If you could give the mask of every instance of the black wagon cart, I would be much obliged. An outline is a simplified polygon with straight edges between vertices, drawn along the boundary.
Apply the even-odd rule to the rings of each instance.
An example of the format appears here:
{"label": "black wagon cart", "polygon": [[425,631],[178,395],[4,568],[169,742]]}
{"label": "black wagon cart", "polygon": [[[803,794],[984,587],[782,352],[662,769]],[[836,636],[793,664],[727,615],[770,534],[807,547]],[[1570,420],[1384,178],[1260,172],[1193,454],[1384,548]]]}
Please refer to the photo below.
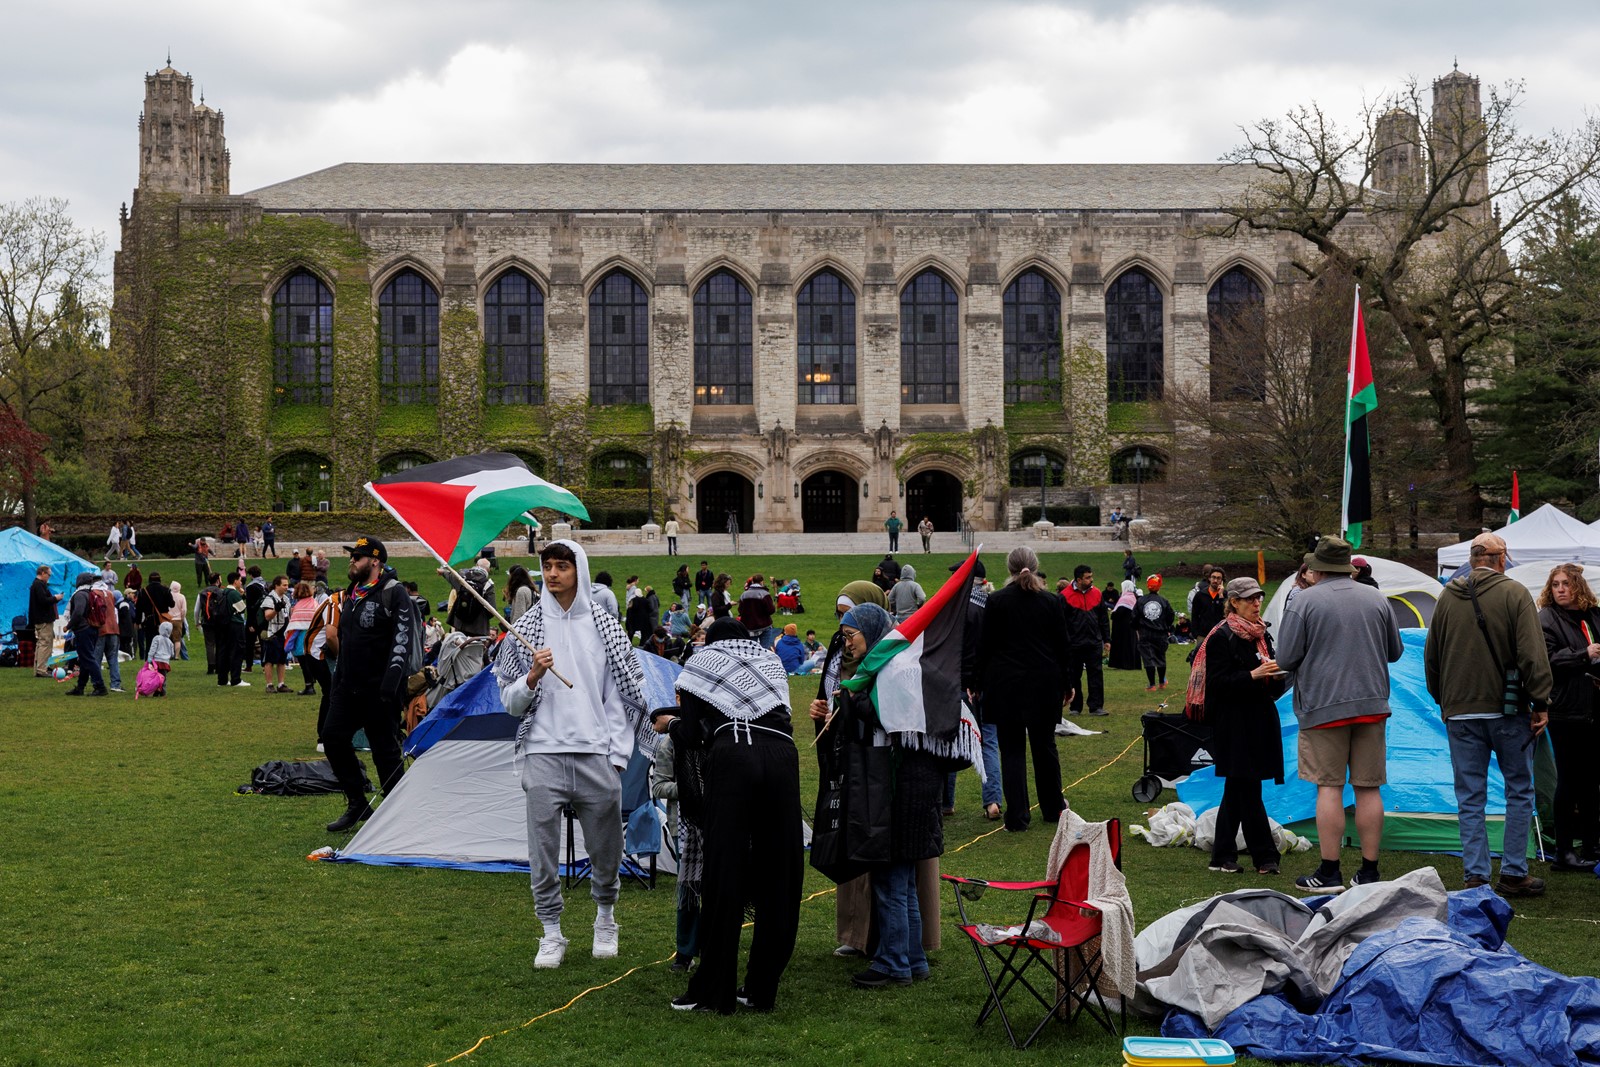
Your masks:
{"label": "black wagon cart", "polygon": [[1132,787],[1132,798],[1141,803],[1150,803],[1160,795],[1164,787],[1212,763],[1210,726],[1205,723],[1192,720],[1180,712],[1168,713],[1158,709],[1141,715],[1141,724],[1144,743],[1144,771]]}

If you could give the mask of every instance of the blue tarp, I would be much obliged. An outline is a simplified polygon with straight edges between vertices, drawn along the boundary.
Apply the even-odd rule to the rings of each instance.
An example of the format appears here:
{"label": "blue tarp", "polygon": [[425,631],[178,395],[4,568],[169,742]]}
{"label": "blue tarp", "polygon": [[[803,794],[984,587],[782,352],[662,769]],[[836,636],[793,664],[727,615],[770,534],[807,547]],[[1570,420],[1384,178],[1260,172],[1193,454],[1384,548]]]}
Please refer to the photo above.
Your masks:
{"label": "blue tarp", "polygon": [[1162,1034],[1174,1037],[1213,1036],[1227,1041],[1241,1054],[1268,1060],[1341,1065],[1392,1062],[1471,1067],[1487,1064],[1534,1067],[1600,1064],[1600,978],[1565,976],[1528,960],[1503,941],[1513,910],[1487,887],[1451,894],[1447,925],[1414,917],[1363,941],[1347,961],[1331,994],[1316,1012],[1303,1015],[1279,995],[1257,997],[1228,1015],[1211,1035],[1196,1016],[1174,1010],[1163,1023]]}
{"label": "blue tarp", "polygon": [[64,594],[62,604],[71,593],[77,576],[86,572],[98,573],[98,567],[50,542],[44,540],[20,527],[11,527],[0,531],[0,631],[10,630],[13,617],[27,614],[29,590],[39,566],[46,564],[51,566],[51,587],[53,592]]}
{"label": "blue tarp", "polygon": [[[1386,813],[1437,813],[1455,816],[1457,809],[1445,726],[1438,706],[1426,690],[1423,656],[1427,630],[1409,629],[1400,631],[1404,648],[1401,659],[1390,666],[1392,717],[1387,721],[1388,784],[1380,788]],[[1299,780],[1296,770],[1299,726],[1292,707],[1292,690],[1277,701],[1284,756],[1285,783],[1263,782],[1263,799],[1269,816],[1284,826],[1315,818],[1316,785]],[[1222,784],[1211,767],[1196,772],[1177,787],[1178,797],[1198,814],[1220,804]],[[1496,762],[1490,761],[1486,814],[1504,815],[1503,780]],[[1354,804],[1353,790],[1346,786],[1345,806]]]}

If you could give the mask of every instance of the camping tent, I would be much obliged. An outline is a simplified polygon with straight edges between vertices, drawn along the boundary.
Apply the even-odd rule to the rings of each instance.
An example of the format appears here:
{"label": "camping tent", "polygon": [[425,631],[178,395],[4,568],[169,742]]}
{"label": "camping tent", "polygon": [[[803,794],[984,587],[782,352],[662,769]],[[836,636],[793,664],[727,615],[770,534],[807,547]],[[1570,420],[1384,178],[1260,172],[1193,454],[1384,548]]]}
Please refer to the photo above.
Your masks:
{"label": "camping tent", "polygon": [[[405,751],[418,757],[389,797],[334,859],[380,865],[446,867],[493,871],[528,871],[526,807],[512,753],[518,721],[503,711],[492,665],[449,694],[412,732]],[[628,820],[624,844],[630,856],[657,855],[657,869],[671,874],[677,870],[664,840],[663,819],[649,797],[648,780],[654,736],[647,723],[641,723],[641,740],[622,779],[623,810]],[[649,708],[674,704],[673,685],[678,665],[641,651],[638,657],[646,675],[645,696]],[[584,859],[580,828],[574,825],[575,858]]]}
{"label": "camping tent", "polygon": [[[1390,717],[1387,732],[1387,784],[1381,788],[1386,816],[1382,843],[1387,849],[1429,851],[1460,851],[1460,841],[1447,736],[1440,710],[1426,690],[1423,659],[1426,630],[1403,630],[1403,657],[1390,667]],[[1315,838],[1316,785],[1297,778],[1298,723],[1292,708],[1292,691],[1277,701],[1284,754],[1285,783],[1263,782],[1263,797],[1269,817],[1296,831]],[[1179,798],[1198,814],[1221,803],[1222,782],[1208,766],[1178,785]],[[1503,781],[1496,763],[1491,762],[1487,781],[1490,846],[1498,852],[1504,811]],[[1346,786],[1346,807],[1353,805],[1353,792]]]}
{"label": "camping tent", "polygon": [[98,573],[98,569],[87,561],[19,527],[0,530],[0,632],[10,629],[13,617],[27,614],[29,590],[39,566],[47,564],[51,567],[51,587],[53,591],[70,595],[77,575],[86,572]]}
{"label": "camping tent", "polygon": [[[1372,555],[1363,555],[1371,565],[1373,577],[1379,584],[1380,591],[1387,596],[1398,626],[1403,629],[1426,626],[1431,619],[1440,586],[1437,580],[1407,565]],[[1274,630],[1280,629],[1283,612],[1292,581],[1282,582],[1263,611],[1263,617]]]}
{"label": "camping tent", "polygon": [[[1523,518],[1496,531],[1507,543],[1514,561],[1530,560],[1571,561],[1600,564],[1600,533],[1550,504],[1545,504]],[[1438,549],[1437,556],[1439,573],[1448,574],[1468,561],[1470,540]]]}

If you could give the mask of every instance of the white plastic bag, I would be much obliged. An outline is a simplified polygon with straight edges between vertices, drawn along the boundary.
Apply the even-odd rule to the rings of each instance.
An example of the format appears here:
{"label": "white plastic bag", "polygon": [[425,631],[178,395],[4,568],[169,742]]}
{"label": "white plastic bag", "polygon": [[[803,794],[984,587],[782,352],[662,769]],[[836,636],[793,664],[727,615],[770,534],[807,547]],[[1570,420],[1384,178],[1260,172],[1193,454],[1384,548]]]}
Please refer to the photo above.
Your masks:
{"label": "white plastic bag", "polygon": [[1148,827],[1136,825],[1130,827],[1130,834],[1143,838],[1154,847],[1193,844],[1196,822],[1193,811],[1188,805],[1175,801],[1152,813]]}

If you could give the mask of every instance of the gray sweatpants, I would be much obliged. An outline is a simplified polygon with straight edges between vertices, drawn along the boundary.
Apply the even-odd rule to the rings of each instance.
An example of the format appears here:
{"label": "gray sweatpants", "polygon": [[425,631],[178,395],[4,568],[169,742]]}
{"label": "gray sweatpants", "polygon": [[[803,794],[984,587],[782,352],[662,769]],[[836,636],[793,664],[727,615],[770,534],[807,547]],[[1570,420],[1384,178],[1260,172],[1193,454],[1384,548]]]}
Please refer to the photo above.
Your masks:
{"label": "gray sweatpants", "polygon": [[563,906],[559,877],[564,828],[563,807],[570,804],[582,829],[584,846],[591,864],[591,895],[598,905],[614,904],[619,894],[623,827],[620,808],[620,776],[604,754],[526,754],[521,760],[521,784],[525,794],[531,885],[537,917],[544,923],[558,922]]}

